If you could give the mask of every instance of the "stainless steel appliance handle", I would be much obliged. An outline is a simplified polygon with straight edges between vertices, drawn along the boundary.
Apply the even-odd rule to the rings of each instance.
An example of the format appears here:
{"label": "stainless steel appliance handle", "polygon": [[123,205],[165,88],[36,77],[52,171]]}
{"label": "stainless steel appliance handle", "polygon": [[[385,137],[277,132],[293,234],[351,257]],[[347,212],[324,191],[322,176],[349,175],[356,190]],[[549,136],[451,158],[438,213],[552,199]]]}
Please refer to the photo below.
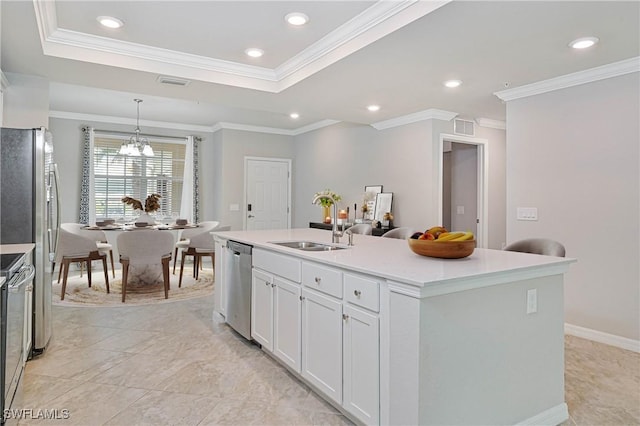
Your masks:
{"label": "stainless steel appliance handle", "polygon": [[[59,231],[61,224],[61,206],[60,201],[59,180],[59,176],[57,164],[54,163],[52,166],[53,180],[55,188],[56,215],[56,239],[53,244],[53,250],[50,249],[50,258],[53,253],[53,259],[55,259],[55,253],[57,249],[58,240],[57,235],[59,235]],[[51,237],[48,242],[51,246]]]}
{"label": "stainless steel appliance handle", "polygon": [[35,267],[32,265],[24,265],[18,273],[20,278],[11,283],[9,287],[10,292],[14,293],[19,291],[19,287],[23,285],[24,283],[32,281],[35,275]]}

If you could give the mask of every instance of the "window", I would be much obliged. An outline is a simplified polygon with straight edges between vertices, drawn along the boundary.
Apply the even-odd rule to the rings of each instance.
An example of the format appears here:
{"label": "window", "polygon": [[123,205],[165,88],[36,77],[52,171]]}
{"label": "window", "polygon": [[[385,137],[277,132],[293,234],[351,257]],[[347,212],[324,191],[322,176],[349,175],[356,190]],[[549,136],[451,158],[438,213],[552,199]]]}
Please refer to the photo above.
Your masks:
{"label": "window", "polygon": [[186,143],[177,141],[167,142],[152,141],[154,157],[144,157],[120,156],[118,152],[123,141],[122,137],[96,134],[94,139],[93,158],[94,173],[95,217],[100,218],[114,218],[118,220],[128,220],[133,218],[137,215],[130,206],[121,202],[122,197],[127,196],[138,199],[143,203],[147,196],[154,193],[161,195],[160,204],[160,209],[156,214],[160,217],[171,216],[180,212],[184,174]]}

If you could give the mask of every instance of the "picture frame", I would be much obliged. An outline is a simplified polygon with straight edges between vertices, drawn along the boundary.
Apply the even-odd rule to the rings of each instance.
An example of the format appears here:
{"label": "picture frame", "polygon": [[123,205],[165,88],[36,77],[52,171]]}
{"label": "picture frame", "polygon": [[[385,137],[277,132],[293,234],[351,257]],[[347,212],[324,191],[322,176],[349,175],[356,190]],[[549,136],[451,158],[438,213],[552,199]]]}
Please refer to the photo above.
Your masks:
{"label": "picture frame", "polygon": [[393,192],[381,192],[376,195],[376,197],[373,220],[383,222],[384,214],[388,212],[392,212]]}
{"label": "picture frame", "polygon": [[363,214],[363,219],[369,221],[373,220],[374,216],[376,199],[377,195],[383,191],[383,185],[369,185],[364,187],[365,197],[367,193],[371,193],[376,194],[370,200],[366,201],[367,208],[367,212]]}

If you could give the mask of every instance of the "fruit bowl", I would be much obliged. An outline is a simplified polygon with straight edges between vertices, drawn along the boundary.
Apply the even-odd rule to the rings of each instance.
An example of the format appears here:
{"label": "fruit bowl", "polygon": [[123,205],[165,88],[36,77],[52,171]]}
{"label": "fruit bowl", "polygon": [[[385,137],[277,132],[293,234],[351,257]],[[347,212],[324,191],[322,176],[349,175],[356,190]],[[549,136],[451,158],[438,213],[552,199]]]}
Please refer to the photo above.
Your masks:
{"label": "fruit bowl", "polygon": [[411,250],[415,253],[423,256],[452,259],[463,258],[472,254],[476,245],[475,239],[463,241],[442,241],[411,239],[407,239],[408,243]]}

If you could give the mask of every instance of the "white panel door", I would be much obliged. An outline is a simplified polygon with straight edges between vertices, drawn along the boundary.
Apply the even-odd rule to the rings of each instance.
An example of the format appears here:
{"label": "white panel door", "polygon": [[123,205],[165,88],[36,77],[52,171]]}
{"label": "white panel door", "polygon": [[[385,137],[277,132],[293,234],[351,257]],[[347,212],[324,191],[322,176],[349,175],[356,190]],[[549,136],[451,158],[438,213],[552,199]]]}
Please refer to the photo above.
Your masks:
{"label": "white panel door", "polygon": [[330,398],[342,405],[342,303],[334,299],[303,288],[302,319],[302,376]]}
{"label": "white panel door", "polygon": [[301,365],[301,285],[274,276],[274,347],[273,352],[275,356],[281,360],[295,371],[300,373]]}
{"label": "white panel door", "polygon": [[281,229],[289,228],[290,221],[289,216],[289,192],[290,160],[253,159],[247,159],[246,164],[246,203],[246,230]]}

